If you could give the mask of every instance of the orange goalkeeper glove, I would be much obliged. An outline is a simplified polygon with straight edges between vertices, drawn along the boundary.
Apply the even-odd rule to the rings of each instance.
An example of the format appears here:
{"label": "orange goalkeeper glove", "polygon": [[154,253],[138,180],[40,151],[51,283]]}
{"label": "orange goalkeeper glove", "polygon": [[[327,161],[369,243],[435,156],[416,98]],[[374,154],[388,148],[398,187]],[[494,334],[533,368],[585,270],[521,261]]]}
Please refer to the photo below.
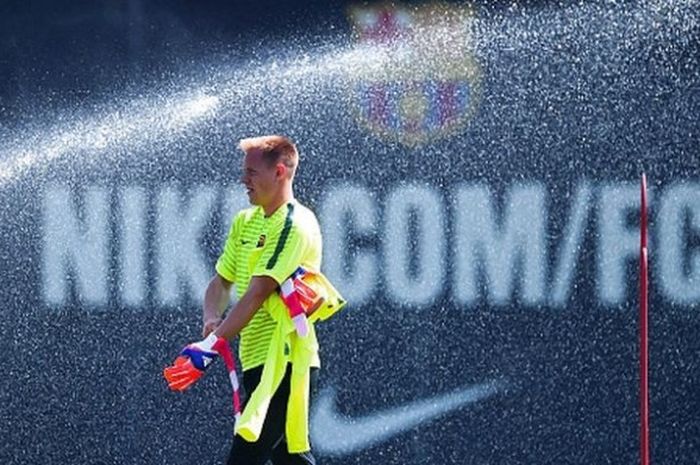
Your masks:
{"label": "orange goalkeeper glove", "polygon": [[207,367],[220,355],[225,352],[230,355],[230,349],[226,340],[211,333],[208,337],[199,342],[187,345],[181,352],[172,365],[164,369],[164,376],[171,390],[180,391],[184,391],[192,385],[202,377]]}

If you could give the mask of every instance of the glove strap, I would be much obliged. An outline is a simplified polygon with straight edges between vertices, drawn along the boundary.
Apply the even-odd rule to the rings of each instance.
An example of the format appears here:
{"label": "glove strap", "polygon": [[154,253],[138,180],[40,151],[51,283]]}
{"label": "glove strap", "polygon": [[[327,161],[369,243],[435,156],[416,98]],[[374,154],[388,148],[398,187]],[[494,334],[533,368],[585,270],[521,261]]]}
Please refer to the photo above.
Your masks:
{"label": "glove strap", "polygon": [[212,347],[223,359],[229,374],[229,378],[232,388],[232,398],[234,413],[234,415],[237,422],[240,417],[241,413],[240,390],[240,386],[236,372],[235,360],[229,344],[226,339],[214,336],[216,340]]}

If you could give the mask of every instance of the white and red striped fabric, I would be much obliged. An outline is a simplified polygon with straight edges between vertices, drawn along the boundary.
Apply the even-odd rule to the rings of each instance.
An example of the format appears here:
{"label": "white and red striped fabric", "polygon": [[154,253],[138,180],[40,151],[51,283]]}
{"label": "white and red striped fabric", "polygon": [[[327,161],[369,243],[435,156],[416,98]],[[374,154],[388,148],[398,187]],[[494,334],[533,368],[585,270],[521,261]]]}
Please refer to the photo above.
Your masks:
{"label": "white and red striped fabric", "polygon": [[241,414],[240,387],[236,371],[235,360],[228,341],[222,338],[219,338],[213,347],[213,348],[223,359],[229,374],[229,378],[232,388],[232,397],[235,420],[238,421]]}

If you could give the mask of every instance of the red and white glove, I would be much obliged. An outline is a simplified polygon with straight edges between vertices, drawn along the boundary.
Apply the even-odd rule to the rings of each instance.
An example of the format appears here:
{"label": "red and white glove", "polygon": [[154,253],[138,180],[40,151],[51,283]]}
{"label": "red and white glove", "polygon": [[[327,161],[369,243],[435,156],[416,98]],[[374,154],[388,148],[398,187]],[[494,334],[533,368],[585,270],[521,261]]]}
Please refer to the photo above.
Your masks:
{"label": "red and white glove", "polygon": [[280,285],[280,295],[288,310],[298,335],[304,337],[309,333],[309,323],[307,317],[313,313],[324,301],[323,297],[319,296],[317,292],[308,285],[304,280],[310,278],[312,274],[300,266],[292,275]]}
{"label": "red and white glove", "polygon": [[173,365],[165,368],[163,373],[170,389],[176,391],[185,391],[201,378],[208,367],[218,356],[223,357],[229,376],[233,391],[233,405],[236,418],[240,415],[240,404],[239,385],[233,355],[228,341],[212,333],[202,341],[187,345],[175,360]]}

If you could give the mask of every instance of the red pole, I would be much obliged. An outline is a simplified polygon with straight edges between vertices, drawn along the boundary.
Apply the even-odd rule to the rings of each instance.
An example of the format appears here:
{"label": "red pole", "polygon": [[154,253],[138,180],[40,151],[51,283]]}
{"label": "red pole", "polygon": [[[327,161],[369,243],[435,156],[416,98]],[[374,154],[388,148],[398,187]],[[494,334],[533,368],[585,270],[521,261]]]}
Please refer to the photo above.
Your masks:
{"label": "red pole", "polygon": [[649,445],[649,395],[648,374],[649,368],[648,355],[648,260],[647,237],[647,187],[646,176],[642,173],[641,186],[641,207],[640,230],[640,300],[639,319],[640,341],[640,421],[641,425],[640,432],[640,451],[641,465],[649,465],[650,461]]}

